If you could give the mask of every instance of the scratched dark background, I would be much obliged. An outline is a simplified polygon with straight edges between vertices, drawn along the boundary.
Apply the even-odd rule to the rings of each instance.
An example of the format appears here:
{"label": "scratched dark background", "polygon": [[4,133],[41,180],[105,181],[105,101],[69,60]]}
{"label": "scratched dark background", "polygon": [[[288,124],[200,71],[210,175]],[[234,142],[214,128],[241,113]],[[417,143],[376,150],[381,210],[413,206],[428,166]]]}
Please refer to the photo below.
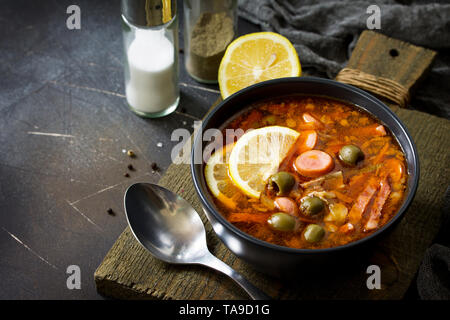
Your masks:
{"label": "scratched dark background", "polygon": [[[0,12],[0,281],[0,299],[101,299],[94,288],[93,273],[126,224],[122,206],[123,193],[127,186],[136,181],[157,182],[170,163],[171,148],[177,143],[170,141],[171,131],[181,127],[192,130],[193,121],[200,119],[219,96],[216,86],[201,85],[190,79],[183,67],[184,54],[180,54],[180,78],[181,100],[179,108],[170,116],[156,120],[145,120],[132,113],[124,102],[123,51],[119,1],[41,1],[3,0]],[[66,9],[72,3],[81,7],[81,30],[68,30],[66,26]],[[68,290],[66,284],[68,265],[78,265],[81,270],[81,290]],[[238,28],[241,34],[259,29],[241,20]],[[131,161],[123,152],[124,150],[133,149],[138,156]],[[130,162],[136,169],[129,178],[123,177]],[[152,174],[151,162],[156,162],[161,169]],[[115,216],[107,214],[107,208],[113,208]],[[183,47],[182,34],[179,47]]]}

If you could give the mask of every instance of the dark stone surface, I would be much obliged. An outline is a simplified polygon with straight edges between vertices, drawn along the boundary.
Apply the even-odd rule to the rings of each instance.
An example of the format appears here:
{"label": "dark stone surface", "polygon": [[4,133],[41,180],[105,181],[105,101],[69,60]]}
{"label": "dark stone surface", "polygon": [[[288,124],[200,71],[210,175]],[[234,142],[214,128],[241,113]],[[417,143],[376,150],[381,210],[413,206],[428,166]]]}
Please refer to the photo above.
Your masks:
{"label": "dark stone surface", "polygon": [[[7,0],[2,2],[0,13],[0,171],[0,299],[99,299],[93,280],[93,272],[126,225],[122,202],[124,190],[134,181],[157,182],[170,163],[171,148],[177,143],[170,141],[171,131],[182,126],[192,131],[193,121],[202,117],[219,95],[217,86],[207,86],[197,83],[186,74],[183,64],[184,54],[180,55],[181,102],[177,111],[171,115],[157,120],[145,120],[132,113],[125,104],[122,63],[123,55],[119,1],[43,1]],[[66,26],[66,7],[75,3],[81,7],[81,30],[68,30]],[[81,290],[68,290],[66,284],[68,265],[78,265],[81,270]],[[256,27],[244,21],[239,21],[239,34],[257,31]],[[131,160],[122,150],[132,149],[138,155]],[[160,170],[152,173],[151,162],[156,162]],[[136,171],[130,171],[126,168],[131,162]],[[38,133],[55,133],[61,136],[43,135]],[[116,215],[107,214],[110,207]],[[123,176],[128,171],[130,178]]]}

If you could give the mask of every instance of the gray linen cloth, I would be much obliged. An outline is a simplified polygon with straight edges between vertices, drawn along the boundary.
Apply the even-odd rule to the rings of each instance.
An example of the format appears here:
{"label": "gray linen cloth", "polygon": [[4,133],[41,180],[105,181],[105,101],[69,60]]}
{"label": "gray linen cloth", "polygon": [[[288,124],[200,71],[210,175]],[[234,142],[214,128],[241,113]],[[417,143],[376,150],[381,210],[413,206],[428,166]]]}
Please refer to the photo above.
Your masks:
{"label": "gray linen cloth", "polygon": [[425,300],[450,300],[450,250],[448,246],[450,246],[450,186],[446,192],[442,209],[442,226],[440,231],[435,240],[436,243],[431,246],[426,252],[417,276],[417,289],[419,297]]}
{"label": "gray linen cloth", "polygon": [[318,0],[239,0],[239,13],[241,17],[260,26],[262,30],[278,32],[292,41],[299,54],[302,66],[309,74],[327,76],[333,79],[338,71],[344,67],[361,32],[367,29],[368,7],[375,4],[381,8],[381,29],[376,31],[386,35],[418,45],[436,50],[440,53],[431,72],[415,94],[411,104],[413,108],[450,119],[450,1],[428,1],[422,0],[398,1],[386,0],[382,1]]}
{"label": "gray linen cloth", "polygon": [[[438,56],[430,73],[413,97],[410,107],[450,119],[450,1],[393,1],[389,0],[377,1],[323,0],[319,1],[307,0],[239,0],[239,13],[241,17],[260,26],[262,30],[277,32],[287,37],[294,45],[298,53],[304,70],[313,75],[326,76],[333,78],[346,64],[361,32],[367,29],[368,6],[375,4],[381,8],[381,29],[377,31],[385,35],[438,51]],[[417,293],[421,299],[450,299],[450,261],[449,236],[450,222],[449,190],[444,208],[442,230],[436,241],[444,245],[435,244],[427,250],[417,278]]]}

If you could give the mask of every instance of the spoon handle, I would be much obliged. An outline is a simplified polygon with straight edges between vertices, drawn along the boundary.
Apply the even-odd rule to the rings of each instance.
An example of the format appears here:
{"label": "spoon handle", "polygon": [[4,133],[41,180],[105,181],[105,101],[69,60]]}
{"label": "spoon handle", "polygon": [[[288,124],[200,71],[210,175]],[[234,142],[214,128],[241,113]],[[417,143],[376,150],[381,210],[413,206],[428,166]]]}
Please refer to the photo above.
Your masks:
{"label": "spoon handle", "polygon": [[206,266],[221,272],[226,275],[233,279],[253,300],[269,300],[272,298],[266,294],[261,290],[256,287],[240,274],[215,256],[211,254],[208,254],[203,257],[199,263]]}

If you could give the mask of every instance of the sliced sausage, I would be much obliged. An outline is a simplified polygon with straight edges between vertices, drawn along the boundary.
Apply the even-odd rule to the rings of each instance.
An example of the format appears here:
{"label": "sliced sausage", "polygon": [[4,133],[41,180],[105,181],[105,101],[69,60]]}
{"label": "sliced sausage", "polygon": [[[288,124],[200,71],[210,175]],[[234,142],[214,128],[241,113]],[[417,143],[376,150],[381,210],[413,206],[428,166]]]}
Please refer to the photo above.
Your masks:
{"label": "sliced sausage", "polygon": [[295,201],[292,199],[288,197],[277,197],[275,200],[275,206],[281,211],[296,216],[298,215],[298,207]]}
{"label": "sliced sausage", "polygon": [[306,177],[317,177],[325,174],[331,171],[334,167],[334,162],[331,156],[323,151],[317,150],[309,150],[299,155],[296,159],[294,163],[295,170],[300,174]]}

